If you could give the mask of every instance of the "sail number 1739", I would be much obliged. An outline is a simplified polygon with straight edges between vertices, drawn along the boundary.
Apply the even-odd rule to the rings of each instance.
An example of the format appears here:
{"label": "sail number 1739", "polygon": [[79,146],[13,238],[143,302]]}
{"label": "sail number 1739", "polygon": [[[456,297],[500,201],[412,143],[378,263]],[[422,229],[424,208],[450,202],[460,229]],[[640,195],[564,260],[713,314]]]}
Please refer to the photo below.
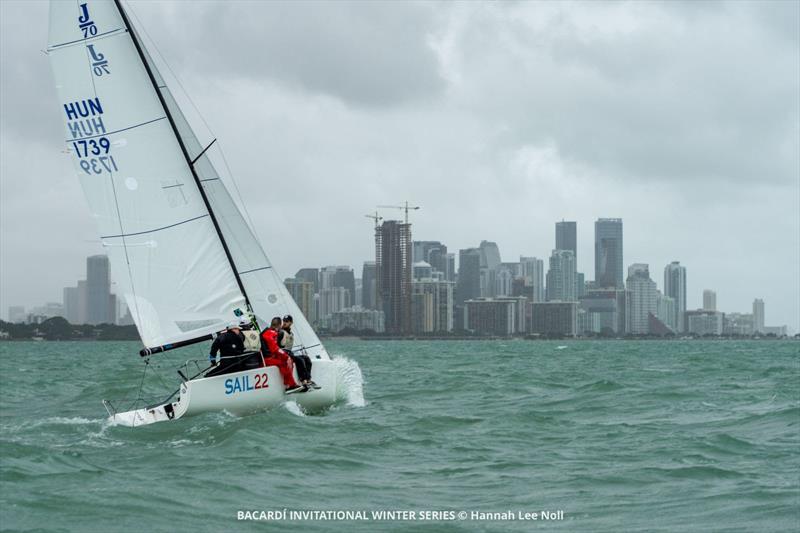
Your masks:
{"label": "sail number 1739", "polygon": [[100,174],[104,171],[111,173],[119,170],[113,156],[108,155],[111,147],[110,141],[105,137],[101,137],[97,139],[91,139],[77,140],[72,142],[74,150],[79,159],[79,163],[82,169],[88,174]]}

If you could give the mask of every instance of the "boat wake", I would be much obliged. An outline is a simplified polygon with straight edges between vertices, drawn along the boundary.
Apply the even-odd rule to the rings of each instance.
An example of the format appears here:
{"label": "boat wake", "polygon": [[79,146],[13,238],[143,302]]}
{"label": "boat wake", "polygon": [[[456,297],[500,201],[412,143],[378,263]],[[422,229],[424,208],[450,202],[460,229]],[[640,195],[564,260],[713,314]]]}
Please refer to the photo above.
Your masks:
{"label": "boat wake", "polygon": [[344,401],[347,405],[355,407],[362,407],[366,406],[366,402],[363,392],[363,385],[364,381],[360,367],[357,362],[342,356],[333,356],[332,360],[335,364],[337,372],[337,388],[336,397],[337,401]]}

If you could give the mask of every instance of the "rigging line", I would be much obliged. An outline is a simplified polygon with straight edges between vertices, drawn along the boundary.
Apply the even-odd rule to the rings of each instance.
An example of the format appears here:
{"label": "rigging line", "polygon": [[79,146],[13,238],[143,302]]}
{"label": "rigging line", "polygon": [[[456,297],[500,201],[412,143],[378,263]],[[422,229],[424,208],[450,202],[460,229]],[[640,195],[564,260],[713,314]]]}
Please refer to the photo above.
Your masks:
{"label": "rigging line", "polygon": [[[137,324],[142,323],[141,318],[141,313],[139,309],[138,300],[134,283],[128,251],[125,241],[124,234],[124,230],[114,177],[114,173],[109,170],[109,179],[113,193],[115,209],[122,238],[123,249],[125,253],[126,264],[128,272],[128,276],[130,281],[131,292],[133,296],[135,311],[138,320]],[[92,84],[92,90],[95,98],[99,98],[92,70],[92,60],[90,56],[89,48],[85,47],[86,56],[89,66],[89,73]]]}
{"label": "rigging line", "polygon": [[[131,13],[136,20],[140,31],[146,36],[152,47],[161,60],[162,63],[175,81],[180,89],[183,95],[192,107],[209,134],[213,137],[213,130],[212,130],[197,106],[182,84],[179,78],[171,68],[169,64],[139,18],[132,6],[128,5]],[[217,146],[230,182],[232,183],[247,222],[254,237],[256,237],[255,226],[247,208],[243,201],[243,197],[225,156],[221,146]]]}
{"label": "rigging line", "polygon": [[194,166],[194,165],[205,153],[216,141],[217,139],[215,138],[202,151],[191,161],[191,165]]}
{"label": "rigging line", "polygon": [[121,0],[114,0],[116,6],[124,23],[129,30],[129,35],[139,56],[141,62],[147,73],[155,93],[168,119],[174,135],[180,147],[188,167],[195,181],[198,190],[209,214],[234,276],[245,302],[248,312],[252,314],[252,306],[243,283],[238,274],[236,265],[205,191],[195,168],[191,165],[187,149],[183,139],[180,134],[162,93],[158,88],[152,68],[148,62],[141,44],[133,31],[125,11],[121,4]]}
{"label": "rigging line", "polygon": [[246,274],[254,272],[263,270],[270,269],[273,267],[271,266],[263,266],[265,267],[260,267],[252,269],[245,271],[239,272],[240,275]]}
{"label": "rigging line", "polygon": [[84,140],[104,136],[113,135],[125,131],[143,126],[157,121],[166,119],[168,117],[165,116],[154,119],[138,124],[111,132],[94,135],[90,136],[73,138],[74,139],[68,139],[63,142],[68,143],[74,142],[80,140]]}
{"label": "rigging line", "polygon": [[142,231],[128,234],[123,233],[118,235],[101,236],[101,239],[105,239],[135,236],[140,235],[156,232],[171,228],[191,222],[208,217],[209,215],[205,214],[199,216],[176,223],[166,226],[149,230]]}

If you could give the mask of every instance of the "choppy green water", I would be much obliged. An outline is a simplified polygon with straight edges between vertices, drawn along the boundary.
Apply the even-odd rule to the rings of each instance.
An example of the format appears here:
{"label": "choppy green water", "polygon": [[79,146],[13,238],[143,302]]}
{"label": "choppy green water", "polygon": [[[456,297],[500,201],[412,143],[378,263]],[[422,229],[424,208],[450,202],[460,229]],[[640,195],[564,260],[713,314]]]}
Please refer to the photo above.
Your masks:
{"label": "choppy green water", "polygon": [[[511,530],[618,531],[797,531],[800,520],[800,343],[776,342],[387,342],[329,341],[329,350],[343,359],[349,385],[348,399],[324,416],[303,416],[291,407],[244,418],[216,414],[134,429],[108,426],[100,400],[132,393],[142,373],[135,343],[0,343],[2,489],[0,493],[0,526],[4,530],[100,531],[357,530],[507,531]],[[326,510],[517,511],[564,510],[564,521],[366,521],[238,522],[237,510]],[[175,374],[164,365],[160,375],[172,386]],[[172,362],[202,353],[197,350],[171,355]],[[148,383],[148,392],[165,391],[156,378]],[[358,366],[363,374],[363,397]]]}

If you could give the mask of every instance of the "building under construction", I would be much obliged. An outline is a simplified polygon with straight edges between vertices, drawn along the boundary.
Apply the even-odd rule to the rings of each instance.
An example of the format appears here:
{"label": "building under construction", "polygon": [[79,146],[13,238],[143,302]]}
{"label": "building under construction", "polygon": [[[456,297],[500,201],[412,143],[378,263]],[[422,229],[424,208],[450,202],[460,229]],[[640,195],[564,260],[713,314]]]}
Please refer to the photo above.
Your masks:
{"label": "building under construction", "polygon": [[385,331],[390,334],[408,334],[411,330],[412,255],[411,224],[398,221],[389,220],[376,227],[375,238],[376,249],[377,295],[379,299],[379,309],[383,309],[385,318]]}

